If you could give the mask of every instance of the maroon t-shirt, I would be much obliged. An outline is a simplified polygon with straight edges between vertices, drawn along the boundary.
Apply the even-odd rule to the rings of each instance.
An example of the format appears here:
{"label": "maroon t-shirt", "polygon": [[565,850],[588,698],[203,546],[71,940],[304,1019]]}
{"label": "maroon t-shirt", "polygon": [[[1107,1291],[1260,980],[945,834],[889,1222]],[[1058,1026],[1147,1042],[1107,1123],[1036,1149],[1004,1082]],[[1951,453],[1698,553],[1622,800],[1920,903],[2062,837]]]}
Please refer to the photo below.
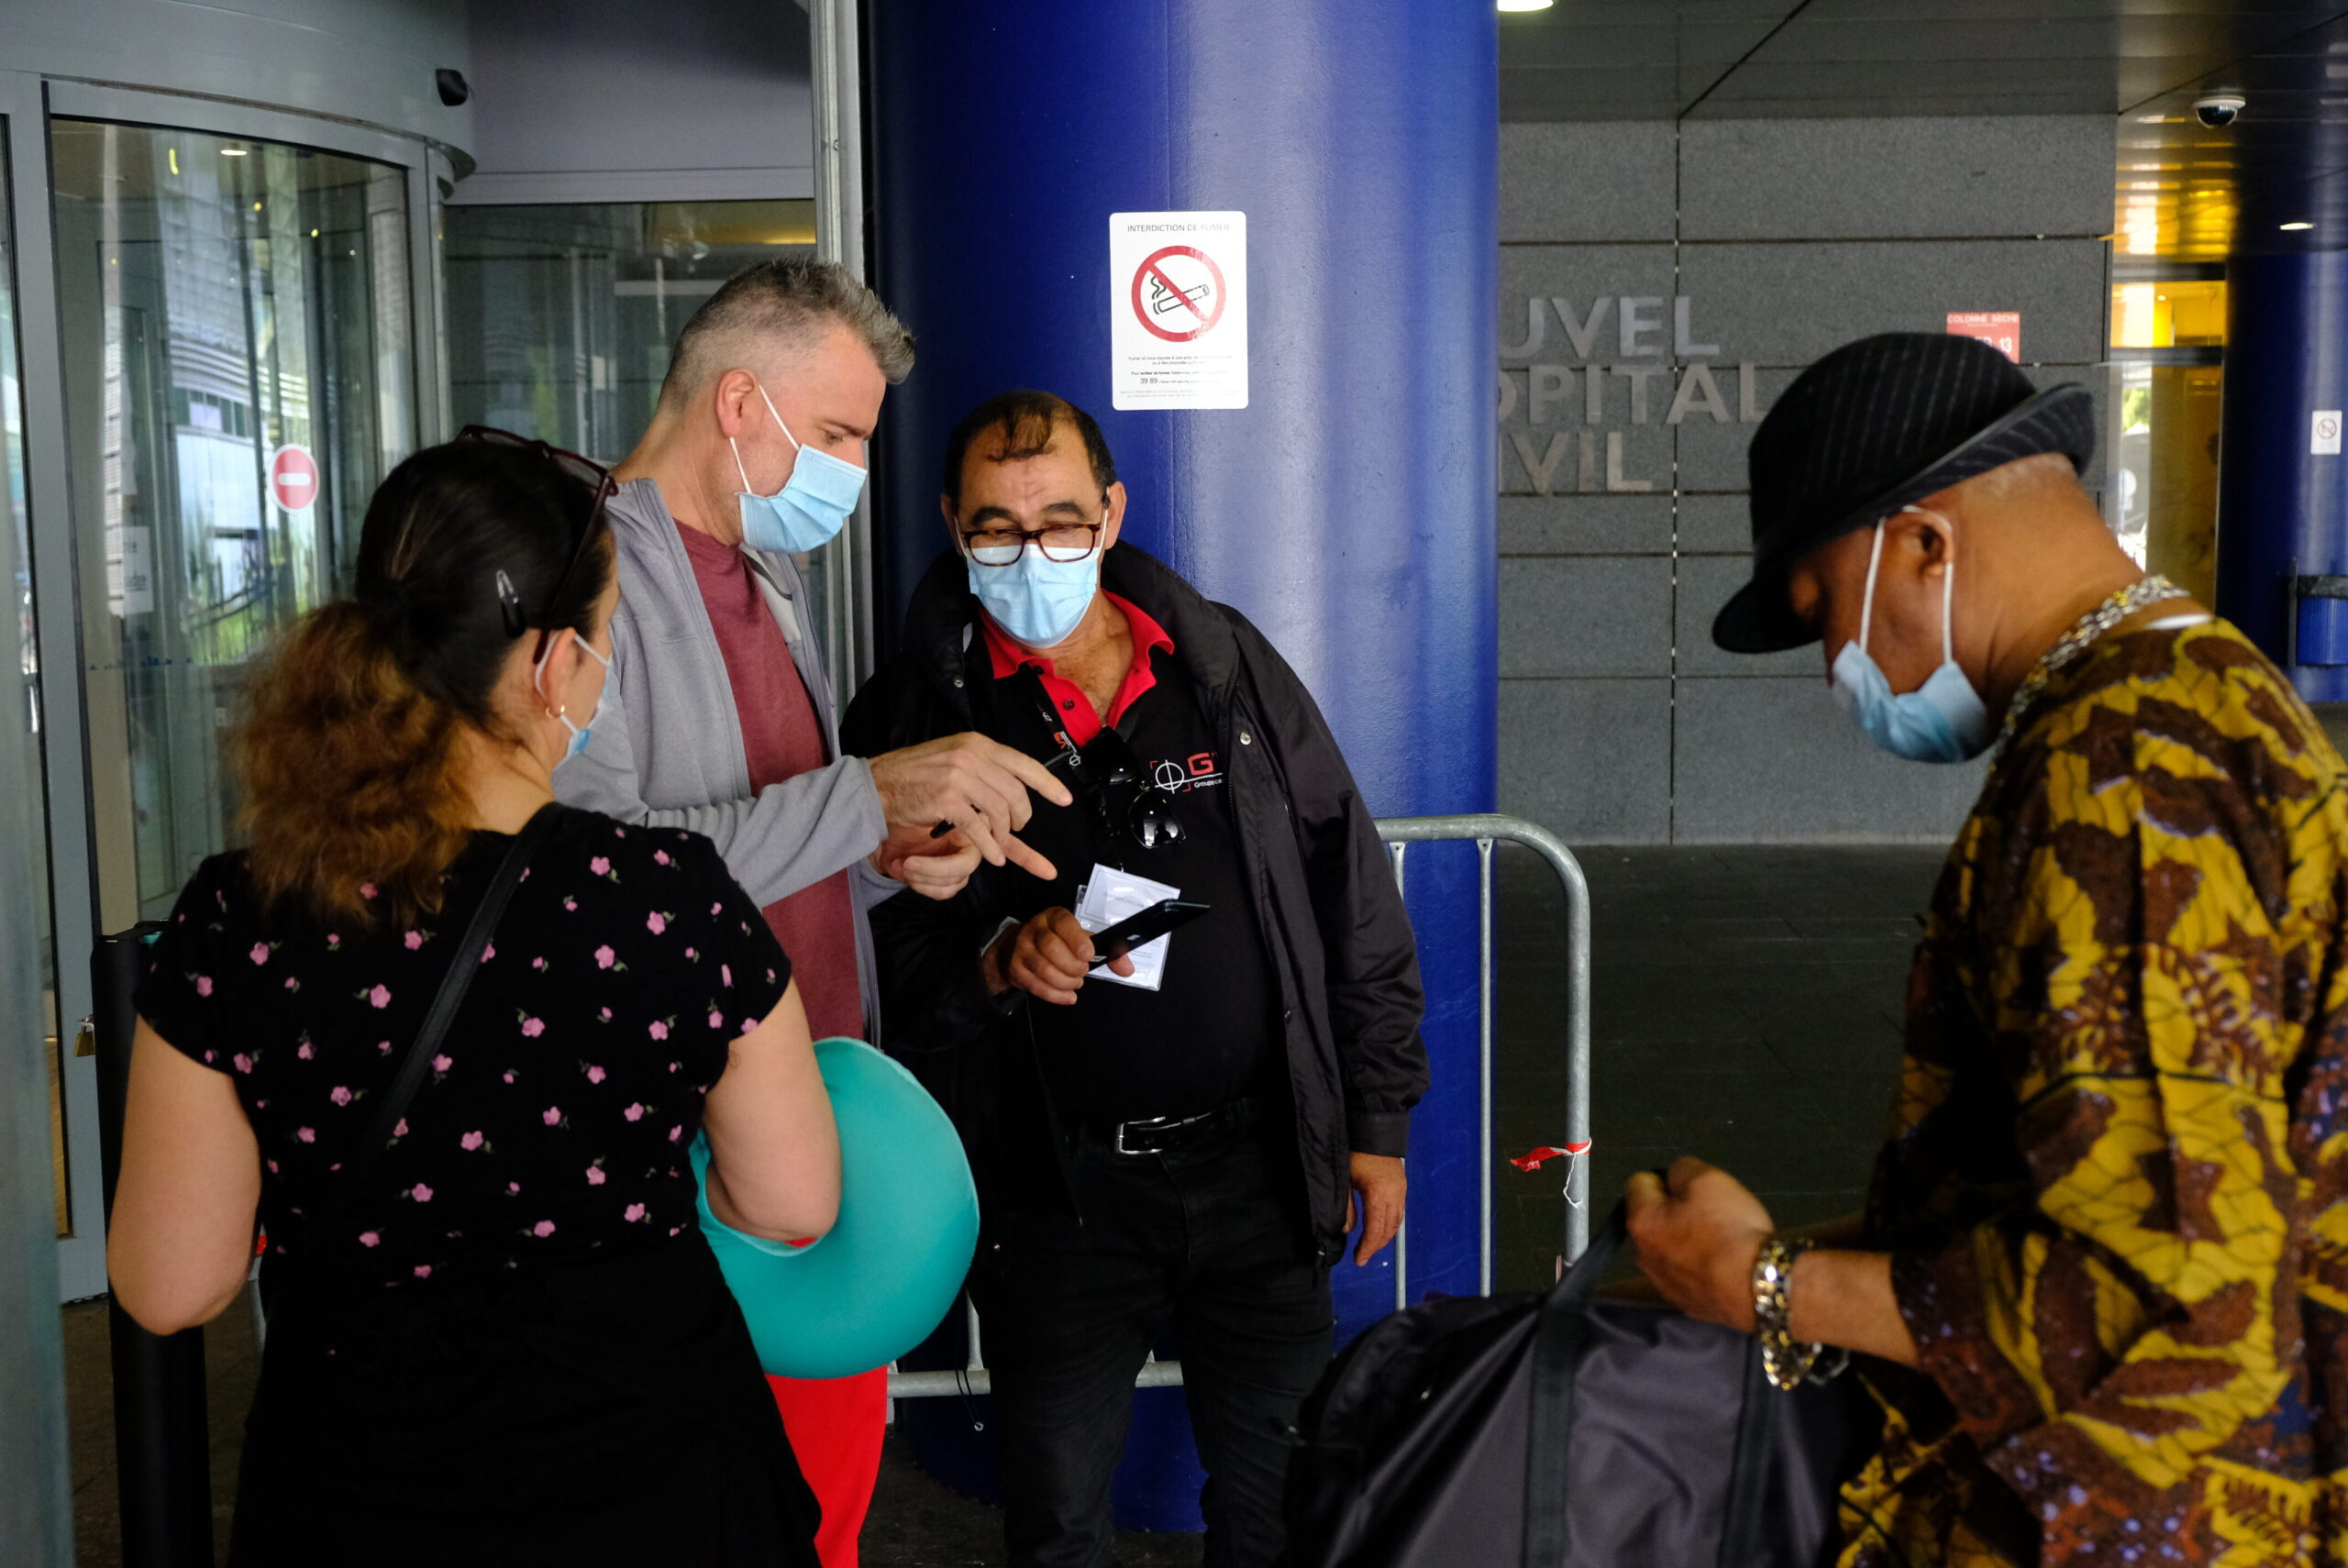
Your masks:
{"label": "maroon t-shirt", "polygon": [[[824,725],[745,557],[740,551],[680,522],[678,527],[711,620],[729,679],[754,791],[829,764]],[[861,1037],[865,1030],[854,933],[854,912],[848,874],[844,870],[763,908],[766,922],[790,960],[814,1037]]]}

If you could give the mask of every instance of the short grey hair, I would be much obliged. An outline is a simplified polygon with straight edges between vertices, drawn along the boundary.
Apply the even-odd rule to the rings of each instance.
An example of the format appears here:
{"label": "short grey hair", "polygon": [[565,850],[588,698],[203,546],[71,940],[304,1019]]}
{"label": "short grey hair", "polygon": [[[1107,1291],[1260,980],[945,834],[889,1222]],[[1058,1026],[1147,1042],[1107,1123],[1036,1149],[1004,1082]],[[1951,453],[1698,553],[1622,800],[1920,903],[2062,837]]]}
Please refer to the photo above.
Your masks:
{"label": "short grey hair", "polygon": [[867,347],[890,384],[901,382],[913,370],[914,338],[869,288],[835,262],[798,257],[757,263],[730,278],[694,312],[679,337],[659,398],[661,409],[678,410],[725,370],[810,345],[825,324],[837,323]]}

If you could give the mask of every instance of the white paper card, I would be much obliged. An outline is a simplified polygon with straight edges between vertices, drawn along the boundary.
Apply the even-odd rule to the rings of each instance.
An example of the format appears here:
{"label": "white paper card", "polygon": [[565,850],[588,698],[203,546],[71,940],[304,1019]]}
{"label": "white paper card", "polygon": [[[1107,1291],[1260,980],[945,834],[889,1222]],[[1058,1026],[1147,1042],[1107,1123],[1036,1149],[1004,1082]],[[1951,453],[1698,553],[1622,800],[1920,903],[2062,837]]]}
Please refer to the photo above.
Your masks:
{"label": "white paper card", "polygon": [[2319,410],[2312,413],[2310,455],[2340,455],[2342,451],[2342,413],[2339,410]]}
{"label": "white paper card", "polygon": [[1113,404],[1115,409],[1245,409],[1249,399],[1246,214],[1235,211],[1112,213],[1109,225],[1110,335]]}
{"label": "white paper card", "polygon": [[[1079,922],[1090,932],[1101,932],[1159,902],[1181,897],[1179,889],[1096,862],[1087,886],[1081,890],[1076,913]],[[1155,991],[1159,990],[1171,937],[1170,932],[1129,953],[1135,972],[1130,977],[1116,975],[1106,964],[1091,971],[1089,978]]]}

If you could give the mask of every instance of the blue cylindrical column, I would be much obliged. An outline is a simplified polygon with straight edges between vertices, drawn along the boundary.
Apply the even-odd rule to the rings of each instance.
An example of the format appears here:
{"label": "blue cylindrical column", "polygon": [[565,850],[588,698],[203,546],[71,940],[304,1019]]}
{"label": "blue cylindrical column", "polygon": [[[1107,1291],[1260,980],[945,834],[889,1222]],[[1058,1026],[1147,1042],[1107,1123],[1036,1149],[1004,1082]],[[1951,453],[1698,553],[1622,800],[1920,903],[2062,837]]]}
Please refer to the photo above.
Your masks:
{"label": "blue cylindrical column", "polygon": [[[1099,417],[1131,493],[1125,536],[1253,618],[1302,675],[1324,711],[1374,812],[1384,817],[1490,810],[1495,798],[1497,679],[1494,363],[1497,274],[1497,26],[1489,0],[1043,0],[1013,8],[943,0],[875,0],[869,33],[876,287],[920,337],[920,368],[889,401],[877,485],[885,616],[947,541],[936,508],[940,458],[950,425],[984,396],[1018,385],[1057,391]],[[1113,213],[1234,210],[1246,214],[1251,396],[1245,409],[1120,412],[1112,408],[1110,221]],[[1410,901],[1427,973],[1436,1087],[1413,1123],[1409,1293],[1477,1288],[1475,854],[1436,846],[1410,860]],[[1145,1528],[1194,1528],[1197,1477],[1175,1393],[1143,1397],[1119,1492],[1120,1518]],[[1393,1307],[1391,1261],[1335,1271],[1342,1339]],[[940,1474],[970,1480],[937,1427],[969,1433],[964,1409],[900,1407]]]}
{"label": "blue cylindrical column", "polygon": [[2293,592],[2293,577],[2348,577],[2348,469],[2339,453],[2341,412],[2348,409],[2348,251],[2236,256],[2228,264],[2229,318],[2221,436],[2217,607],[2289,672],[2303,697],[2315,701],[2348,701],[2348,598],[2330,597],[2325,584],[2304,595]]}

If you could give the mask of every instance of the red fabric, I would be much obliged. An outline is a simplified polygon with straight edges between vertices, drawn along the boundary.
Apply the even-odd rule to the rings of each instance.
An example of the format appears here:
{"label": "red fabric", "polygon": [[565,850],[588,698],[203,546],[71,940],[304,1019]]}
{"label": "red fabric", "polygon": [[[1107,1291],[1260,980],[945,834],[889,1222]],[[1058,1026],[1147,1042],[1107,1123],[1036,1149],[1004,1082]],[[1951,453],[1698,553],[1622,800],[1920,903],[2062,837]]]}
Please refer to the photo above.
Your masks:
{"label": "red fabric", "polygon": [[887,1373],[886,1367],[833,1381],[768,1377],[802,1472],[821,1506],[822,1520],[814,1540],[823,1568],[857,1568],[859,1532],[870,1503],[881,1454],[886,1424]]}
{"label": "red fabric", "polygon": [[1013,674],[1023,664],[1036,667],[1047,693],[1061,712],[1070,738],[1080,747],[1089,745],[1105,725],[1115,725],[1134,701],[1155,687],[1152,653],[1174,650],[1174,643],[1164,628],[1136,604],[1111,592],[1105,596],[1125,616],[1133,638],[1133,660],[1106,716],[1097,713],[1091,701],[1078,686],[1059,676],[1051,658],[1024,647],[1000,630],[988,616],[980,620],[994,679],[1001,679]]}
{"label": "red fabric", "polygon": [[[723,656],[745,745],[753,791],[829,764],[825,728],[742,552],[681,523],[678,526]],[[814,1036],[861,1038],[865,1032],[848,874],[846,869],[763,908],[771,933],[789,956]]]}

